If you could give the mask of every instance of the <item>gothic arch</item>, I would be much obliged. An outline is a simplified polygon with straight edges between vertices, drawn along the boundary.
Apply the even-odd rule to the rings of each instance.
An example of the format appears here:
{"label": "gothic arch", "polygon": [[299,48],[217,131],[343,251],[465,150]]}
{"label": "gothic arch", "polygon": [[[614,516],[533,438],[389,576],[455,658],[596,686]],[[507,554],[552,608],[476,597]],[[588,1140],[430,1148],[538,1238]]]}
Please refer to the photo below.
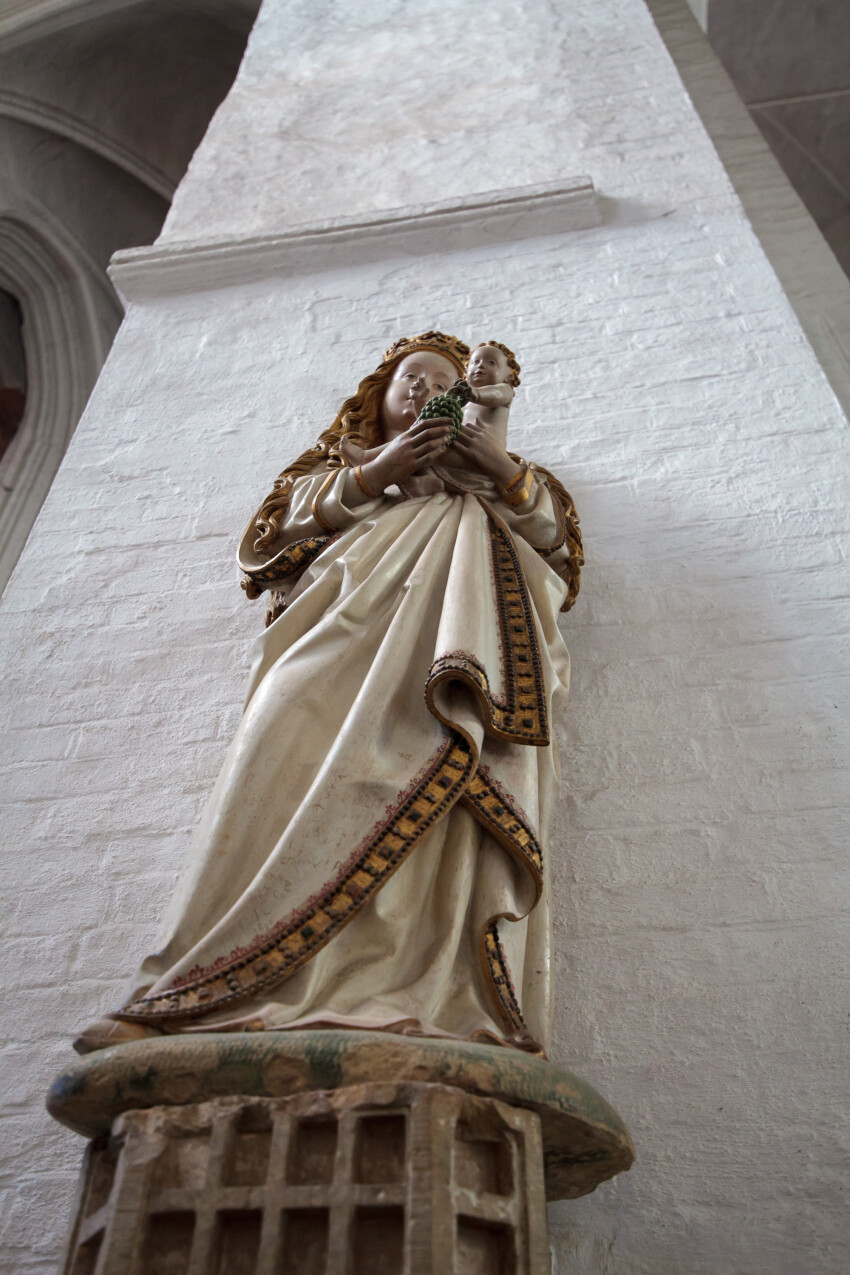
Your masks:
{"label": "gothic arch", "polygon": [[[30,387],[23,419],[0,464],[0,585],[8,578],[44,500],[108,351],[111,336],[103,330],[104,295],[108,297],[97,270],[62,234],[61,229],[35,210],[25,219],[18,216],[0,216],[0,283],[18,299],[23,313],[23,335]],[[117,329],[121,310],[113,296],[110,301]]]}
{"label": "gothic arch", "polygon": [[33,125],[70,140],[94,152],[125,171],[160,196],[170,202],[174,192],[174,182],[158,168],[146,162],[131,149],[96,127],[59,107],[41,102],[33,97],[7,89],[0,88],[0,115]]}

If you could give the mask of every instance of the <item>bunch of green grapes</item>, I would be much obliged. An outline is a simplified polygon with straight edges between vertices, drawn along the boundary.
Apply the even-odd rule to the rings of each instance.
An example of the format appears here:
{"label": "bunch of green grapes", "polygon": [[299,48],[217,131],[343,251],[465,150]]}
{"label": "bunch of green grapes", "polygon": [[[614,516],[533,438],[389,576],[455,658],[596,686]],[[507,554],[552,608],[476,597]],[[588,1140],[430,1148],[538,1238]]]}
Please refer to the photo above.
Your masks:
{"label": "bunch of green grapes", "polygon": [[448,445],[454,442],[460,429],[462,422],[464,406],[471,400],[472,392],[467,382],[460,377],[446,393],[434,396],[427,401],[420,415],[420,419],[432,419],[444,417],[448,418],[453,422],[449,433]]}

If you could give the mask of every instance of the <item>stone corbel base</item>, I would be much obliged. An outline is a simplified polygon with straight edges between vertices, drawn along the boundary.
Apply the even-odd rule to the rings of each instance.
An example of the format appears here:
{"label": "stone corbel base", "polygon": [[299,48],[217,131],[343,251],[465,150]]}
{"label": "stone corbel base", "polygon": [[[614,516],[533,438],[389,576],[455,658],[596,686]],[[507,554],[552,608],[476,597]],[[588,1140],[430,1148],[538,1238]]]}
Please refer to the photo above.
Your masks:
{"label": "stone corbel base", "polygon": [[588,1086],[551,1065],[508,1049],[375,1033],[319,1031],[164,1038],[116,1047],[83,1059],[53,1085],[48,1108],[65,1124],[94,1138],[87,1152],[64,1275],[449,1275],[478,1271],[500,1275],[549,1275],[545,1199],[583,1194],[633,1162],[632,1144],[620,1119]]}

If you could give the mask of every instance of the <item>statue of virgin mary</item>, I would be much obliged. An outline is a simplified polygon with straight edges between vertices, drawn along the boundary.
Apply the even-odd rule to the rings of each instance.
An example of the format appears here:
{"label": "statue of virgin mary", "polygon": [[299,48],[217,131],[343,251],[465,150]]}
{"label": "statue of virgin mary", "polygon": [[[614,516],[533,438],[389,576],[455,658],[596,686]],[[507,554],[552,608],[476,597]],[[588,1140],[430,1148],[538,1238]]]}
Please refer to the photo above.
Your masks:
{"label": "statue of virgin mary", "polygon": [[[311,449],[286,469],[250,524],[239,553],[248,597],[270,594],[269,623],[256,646],[246,708],[196,835],[156,952],[142,961],[125,1004],[81,1034],[79,1052],[157,1033],[352,1028],[500,1043],[543,1055],[550,1036],[550,919],[547,823],[560,776],[551,728],[568,694],[569,658],[555,620],[576,598],[582,558],[577,516],[567,493],[548,471],[510,454],[473,418],[454,436],[449,419],[422,419],[422,407],[464,373],[470,350],[455,337],[431,332],[395,343]],[[456,462],[441,490],[419,496],[404,493],[404,480],[439,460],[450,439]]]}

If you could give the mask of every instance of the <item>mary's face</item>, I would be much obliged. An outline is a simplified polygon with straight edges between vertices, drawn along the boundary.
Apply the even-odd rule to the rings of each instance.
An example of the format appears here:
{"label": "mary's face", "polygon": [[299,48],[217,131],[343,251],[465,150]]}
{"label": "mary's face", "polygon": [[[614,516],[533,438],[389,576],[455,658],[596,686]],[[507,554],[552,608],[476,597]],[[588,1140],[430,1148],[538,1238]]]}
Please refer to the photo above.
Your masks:
{"label": "mary's face", "polygon": [[387,388],[382,407],[382,423],[385,441],[402,432],[415,422],[428,399],[447,390],[457,378],[458,374],[453,364],[443,356],[433,351],[418,351],[406,356],[397,366]]}

